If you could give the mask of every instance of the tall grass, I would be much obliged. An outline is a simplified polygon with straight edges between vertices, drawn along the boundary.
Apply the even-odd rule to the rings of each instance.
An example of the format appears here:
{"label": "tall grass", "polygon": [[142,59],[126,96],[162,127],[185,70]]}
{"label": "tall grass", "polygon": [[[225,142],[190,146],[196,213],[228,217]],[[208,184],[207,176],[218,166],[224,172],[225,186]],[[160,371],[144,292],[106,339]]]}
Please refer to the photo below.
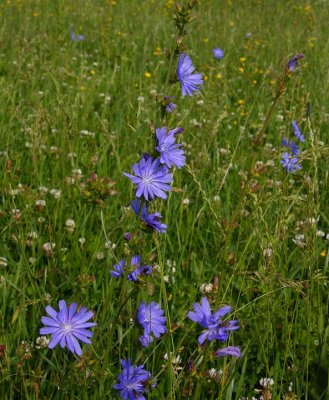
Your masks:
{"label": "tall grass", "polygon": [[[187,168],[175,171],[174,189],[166,203],[156,203],[168,226],[167,235],[139,236],[137,220],[128,207],[133,193],[129,181],[122,175],[151,146],[157,107],[153,95],[161,90],[167,71],[166,51],[173,39],[174,1],[97,0],[69,1],[7,0],[0,4],[0,97],[1,229],[0,310],[0,399],[119,399],[113,387],[120,369],[119,359],[130,357],[157,377],[158,385],[148,396],[155,399],[192,398],[197,386],[199,399],[238,399],[256,396],[260,378],[273,377],[272,398],[320,400],[328,397],[328,243],[317,231],[329,232],[328,187],[328,8],[325,1],[200,1],[185,41],[198,71],[206,74],[202,94],[182,99],[178,86],[173,88],[177,110],[167,122],[168,126],[184,126],[183,140],[187,155]],[[67,351],[35,348],[45,306],[62,300],[75,301],[95,311],[96,326],[91,346],[85,346],[83,358],[75,357]],[[214,308],[229,303],[241,325],[228,344],[241,346],[244,355],[238,360],[207,358],[196,342],[200,329],[187,318],[187,312],[200,300],[202,283],[213,283]],[[139,329],[135,320],[136,301],[160,301],[166,313],[168,333],[147,352],[138,345]],[[114,263],[136,250],[159,269],[142,289],[109,277]],[[301,157],[303,169],[295,174],[287,174],[280,165],[281,139],[292,135],[291,120],[299,122],[306,140]],[[291,75],[266,128],[264,144],[253,140],[262,128],[287,59],[300,52],[306,53],[298,69]],[[225,58],[216,61],[211,54],[214,47],[224,48]],[[86,37],[82,42],[70,42],[70,28]],[[206,371],[214,368],[224,371],[218,383]],[[64,224],[69,219],[75,220],[75,232],[69,233]],[[42,245],[53,241],[57,246],[47,255]],[[134,240],[127,246],[122,233],[132,231]],[[171,361],[179,353],[182,359],[179,370]],[[86,181],[93,172],[99,180],[93,185]],[[35,206],[38,199],[47,201],[44,207]],[[61,191],[57,199],[52,189]]]}

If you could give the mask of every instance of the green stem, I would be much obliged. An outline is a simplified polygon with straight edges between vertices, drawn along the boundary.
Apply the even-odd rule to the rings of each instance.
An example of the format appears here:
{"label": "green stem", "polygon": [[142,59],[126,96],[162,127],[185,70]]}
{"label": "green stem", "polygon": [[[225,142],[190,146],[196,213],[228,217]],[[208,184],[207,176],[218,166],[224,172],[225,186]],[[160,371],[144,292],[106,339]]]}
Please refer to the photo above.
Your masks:
{"label": "green stem", "polygon": [[128,300],[133,296],[131,295],[137,291],[134,287],[127,295],[122,302],[119,307],[109,331],[109,335],[108,338],[109,338],[107,347],[106,352],[104,363],[105,367],[108,363],[108,358],[110,350],[112,347],[113,338],[115,329],[117,325],[118,320],[120,316],[120,314],[123,308],[126,304],[127,304]]}
{"label": "green stem", "polygon": [[[195,385],[194,393],[192,399],[193,400],[198,400],[201,398],[200,393],[202,378],[202,376],[197,379],[196,387]],[[204,355],[203,359],[199,368],[199,376],[203,372],[205,364],[206,364],[207,357],[209,353],[210,349],[210,346],[208,346],[204,353]]]}
{"label": "green stem", "polygon": [[256,139],[255,142],[260,143],[262,143],[264,139],[264,134],[270,120],[272,116],[273,111],[279,99],[284,92],[286,81],[287,74],[286,71],[285,71],[279,82],[276,94],[273,100],[270,108],[268,111],[265,119],[261,129],[257,135],[255,139]]}

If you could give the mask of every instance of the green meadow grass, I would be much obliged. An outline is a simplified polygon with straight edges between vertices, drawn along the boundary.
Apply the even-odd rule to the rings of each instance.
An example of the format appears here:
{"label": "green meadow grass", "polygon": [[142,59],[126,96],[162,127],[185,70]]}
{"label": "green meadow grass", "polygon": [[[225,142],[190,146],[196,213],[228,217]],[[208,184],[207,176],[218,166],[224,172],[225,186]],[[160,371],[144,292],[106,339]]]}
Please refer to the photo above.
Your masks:
{"label": "green meadow grass", "polygon": [[[161,93],[168,67],[165,49],[172,46],[175,31],[172,19],[175,2],[158,0],[30,0],[2,1],[0,7],[0,142],[1,185],[0,224],[0,298],[0,399],[119,399],[119,393],[111,387],[117,382],[121,358],[131,358],[135,364],[143,364],[159,382],[147,397],[151,399],[259,399],[260,378],[273,378],[272,399],[320,400],[329,398],[328,351],[328,241],[316,235],[317,229],[329,234],[328,181],[328,104],[329,10],[327,1],[201,0],[192,15],[196,18],[188,25],[185,43],[198,72],[204,73],[204,87],[199,95],[181,98],[179,85],[170,86],[167,95],[174,95],[178,110],[166,118],[165,125],[185,127],[181,139],[187,154],[187,167],[174,172],[174,189],[167,201],[156,201],[156,210],[162,213],[169,230],[166,235],[143,233],[128,205],[135,192],[129,180],[123,176],[144,152],[152,150],[152,133],[160,125],[154,93]],[[58,347],[53,350],[35,348],[45,306],[57,308],[59,300],[75,301],[95,312],[92,346],[84,345],[81,359]],[[198,348],[196,340],[202,329],[187,318],[187,313],[201,298],[200,285],[214,282],[214,290],[208,294],[214,310],[225,304],[231,305],[242,328],[231,334],[229,344],[242,347],[241,359],[214,359],[209,350]],[[141,331],[134,317],[140,300],[160,302],[166,313],[168,333],[145,350],[137,342]],[[109,273],[115,262],[140,253],[143,259],[159,268],[143,286],[110,277]],[[292,137],[291,120],[297,120],[307,141],[302,147],[302,170],[288,175],[280,164],[282,137]],[[261,145],[252,140],[262,128],[287,60],[299,52],[306,53],[298,69],[289,77],[285,91],[277,103],[265,132],[265,141]],[[86,36],[83,42],[70,41],[70,27]],[[224,371],[217,383],[206,374],[212,367]],[[180,369],[164,358],[165,353],[181,356]],[[226,56],[221,60],[213,59],[212,48],[221,46]],[[64,223],[69,219],[75,220],[75,232],[68,232]],[[42,245],[54,242],[56,247],[47,256]],[[91,186],[86,179],[95,172],[99,180]],[[126,243],[122,233],[132,231],[133,241]],[[37,200],[45,200],[45,206],[36,205]],[[296,244],[296,235],[303,235]]]}

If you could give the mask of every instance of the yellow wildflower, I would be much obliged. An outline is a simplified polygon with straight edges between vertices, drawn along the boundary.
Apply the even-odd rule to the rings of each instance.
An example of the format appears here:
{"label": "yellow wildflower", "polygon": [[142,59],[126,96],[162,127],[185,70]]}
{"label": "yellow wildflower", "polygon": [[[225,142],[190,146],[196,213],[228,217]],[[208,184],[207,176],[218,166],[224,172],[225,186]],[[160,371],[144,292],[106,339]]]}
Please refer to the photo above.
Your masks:
{"label": "yellow wildflower", "polygon": [[153,52],[153,55],[157,56],[162,54],[161,48],[160,47],[156,47]]}
{"label": "yellow wildflower", "polygon": [[146,78],[151,78],[151,76],[152,76],[150,72],[145,72],[144,75]]}

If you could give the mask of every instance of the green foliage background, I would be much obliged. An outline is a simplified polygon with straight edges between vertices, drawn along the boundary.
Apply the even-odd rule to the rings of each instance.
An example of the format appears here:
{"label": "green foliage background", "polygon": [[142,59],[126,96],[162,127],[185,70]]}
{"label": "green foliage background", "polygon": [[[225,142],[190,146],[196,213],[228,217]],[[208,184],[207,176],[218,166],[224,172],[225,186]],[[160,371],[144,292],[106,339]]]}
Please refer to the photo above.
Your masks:
{"label": "green foliage background", "polygon": [[[329,233],[328,192],[328,59],[329,53],[328,2],[251,0],[245,1],[203,0],[195,9],[185,42],[196,69],[206,76],[203,91],[192,98],[181,98],[178,85],[173,85],[170,94],[174,95],[178,110],[165,121],[169,127],[182,126],[186,129],[181,138],[187,152],[187,168],[175,171],[174,188],[167,202],[158,202],[155,208],[163,214],[168,227],[168,235],[139,234],[137,221],[128,208],[134,190],[124,175],[143,153],[152,149],[152,132],[158,120],[154,93],[160,93],[167,71],[166,48],[170,48],[174,37],[174,2],[145,0],[7,1],[0,4],[0,226],[1,230],[0,255],[7,260],[0,270],[0,324],[1,364],[0,399],[113,399],[119,396],[112,388],[120,369],[119,360],[128,356],[158,377],[158,386],[148,397],[156,399],[190,398],[198,387],[198,398],[227,399],[252,398],[260,377],[274,378],[273,399],[325,399],[328,395],[328,241],[316,236],[317,229]],[[35,343],[46,304],[56,308],[59,300],[75,301],[95,311],[94,346],[85,346],[82,360],[65,351],[32,348],[26,357],[26,344]],[[242,327],[230,338],[230,345],[240,345],[244,354],[240,360],[220,360],[204,357],[196,345],[200,328],[187,319],[187,313],[201,297],[200,284],[218,281],[218,287],[210,295],[214,310],[223,304],[231,304]],[[169,333],[148,350],[138,345],[139,329],[133,318],[141,299],[160,302],[166,311]],[[115,262],[137,252],[159,266],[158,272],[141,288],[110,277],[109,272]],[[281,137],[292,137],[291,120],[297,120],[305,136],[302,171],[288,176],[280,165]],[[291,75],[266,130],[266,144],[258,145],[251,140],[260,130],[288,58],[300,52],[306,53],[299,69]],[[163,358],[165,353],[181,353],[183,369],[176,373]],[[206,368],[224,369],[220,384],[206,377]],[[70,42],[70,28],[86,36],[83,42]],[[93,187],[80,185],[94,172],[100,177]],[[51,255],[45,255],[41,246],[48,241],[57,244]],[[221,47],[226,54],[223,60],[213,59],[212,48]],[[77,228],[70,234],[65,228],[65,220],[74,219]],[[131,230],[134,240],[127,246],[122,235]],[[293,243],[296,234],[304,234],[302,248]],[[59,200],[49,193],[51,188],[62,191]],[[35,205],[37,200],[47,201],[43,210]],[[188,362],[195,363],[195,372],[188,371]],[[49,188],[48,194],[39,193],[42,186]],[[271,249],[272,257],[265,257],[266,249]],[[293,393],[288,391],[289,382],[293,382]],[[31,239],[30,232],[36,232],[38,237]],[[93,135],[79,133],[86,130]]]}

